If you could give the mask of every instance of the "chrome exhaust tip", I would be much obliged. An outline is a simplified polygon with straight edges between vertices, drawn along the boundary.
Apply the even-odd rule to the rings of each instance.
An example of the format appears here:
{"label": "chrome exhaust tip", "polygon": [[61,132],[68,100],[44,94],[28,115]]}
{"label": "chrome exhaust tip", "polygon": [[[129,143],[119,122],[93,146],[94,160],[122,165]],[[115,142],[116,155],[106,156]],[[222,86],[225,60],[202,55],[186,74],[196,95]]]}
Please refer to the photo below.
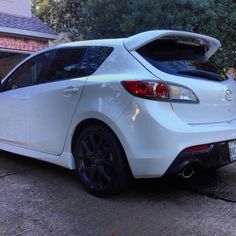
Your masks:
{"label": "chrome exhaust tip", "polygon": [[180,172],[179,176],[183,178],[188,179],[192,177],[192,176],[195,172],[193,168],[194,167],[189,166],[187,167],[185,167],[182,172]]}

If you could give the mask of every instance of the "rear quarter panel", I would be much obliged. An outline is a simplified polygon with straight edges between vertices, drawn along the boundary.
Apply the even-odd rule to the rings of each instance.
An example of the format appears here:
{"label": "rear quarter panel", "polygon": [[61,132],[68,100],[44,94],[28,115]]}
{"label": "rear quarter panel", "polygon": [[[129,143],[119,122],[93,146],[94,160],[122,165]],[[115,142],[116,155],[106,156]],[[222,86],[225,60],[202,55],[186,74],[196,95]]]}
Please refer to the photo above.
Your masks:
{"label": "rear quarter panel", "polygon": [[98,69],[93,75],[89,76],[83,91],[81,99],[77,107],[72,120],[67,139],[64,151],[71,152],[71,143],[76,127],[83,121],[87,119],[97,119],[107,124],[114,131],[113,127],[116,127],[116,122],[131,102],[133,98],[122,86],[121,81],[126,80],[140,80],[151,79],[153,76],[125,49],[123,45],[115,47],[112,53]]}

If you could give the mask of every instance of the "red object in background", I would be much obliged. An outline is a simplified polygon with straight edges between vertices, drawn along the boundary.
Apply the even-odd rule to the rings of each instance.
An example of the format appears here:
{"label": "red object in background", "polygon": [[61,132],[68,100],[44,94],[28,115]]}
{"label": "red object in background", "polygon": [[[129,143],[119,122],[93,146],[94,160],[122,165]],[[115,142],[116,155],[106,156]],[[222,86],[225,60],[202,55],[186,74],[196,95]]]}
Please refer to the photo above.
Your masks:
{"label": "red object in background", "polygon": [[48,40],[33,39],[20,37],[4,36],[0,36],[0,48],[7,49],[11,49],[25,51],[29,51],[34,52],[42,49],[48,47],[49,43],[48,44]]}

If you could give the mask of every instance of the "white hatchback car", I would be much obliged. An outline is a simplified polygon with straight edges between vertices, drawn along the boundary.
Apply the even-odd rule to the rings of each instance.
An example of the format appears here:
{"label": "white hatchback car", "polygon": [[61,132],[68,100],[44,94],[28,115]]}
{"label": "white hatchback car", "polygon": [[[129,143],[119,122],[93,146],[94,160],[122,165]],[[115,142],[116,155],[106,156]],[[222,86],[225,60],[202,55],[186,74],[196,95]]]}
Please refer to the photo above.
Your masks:
{"label": "white hatchback car", "polygon": [[184,177],[189,177],[195,172],[210,168],[216,168],[230,163],[236,159],[236,82],[231,78],[218,73],[207,61],[220,47],[220,41],[203,35],[180,31],[156,30],[142,33],[123,39],[97,40],[77,42],[61,45],[38,52],[25,60],[6,76],[2,82],[0,96],[0,149],[46,161],[71,169],[77,169],[82,183],[86,190],[97,196],[104,197],[117,193],[124,189],[130,176],[137,178],[152,178],[172,174],[180,174]]}

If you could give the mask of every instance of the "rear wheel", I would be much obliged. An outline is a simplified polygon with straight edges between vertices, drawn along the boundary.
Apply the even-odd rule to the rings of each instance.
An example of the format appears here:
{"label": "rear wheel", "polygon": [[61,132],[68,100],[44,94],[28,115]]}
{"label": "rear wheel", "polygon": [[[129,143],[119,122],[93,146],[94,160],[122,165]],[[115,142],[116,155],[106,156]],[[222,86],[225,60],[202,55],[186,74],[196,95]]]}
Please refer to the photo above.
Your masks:
{"label": "rear wheel", "polygon": [[101,197],[107,197],[118,193],[125,189],[127,185],[130,174],[128,164],[123,150],[119,142],[116,137],[110,129],[101,125],[95,124],[84,128],[77,138],[74,151],[77,169],[79,176],[84,187],[88,192],[96,196]]}

